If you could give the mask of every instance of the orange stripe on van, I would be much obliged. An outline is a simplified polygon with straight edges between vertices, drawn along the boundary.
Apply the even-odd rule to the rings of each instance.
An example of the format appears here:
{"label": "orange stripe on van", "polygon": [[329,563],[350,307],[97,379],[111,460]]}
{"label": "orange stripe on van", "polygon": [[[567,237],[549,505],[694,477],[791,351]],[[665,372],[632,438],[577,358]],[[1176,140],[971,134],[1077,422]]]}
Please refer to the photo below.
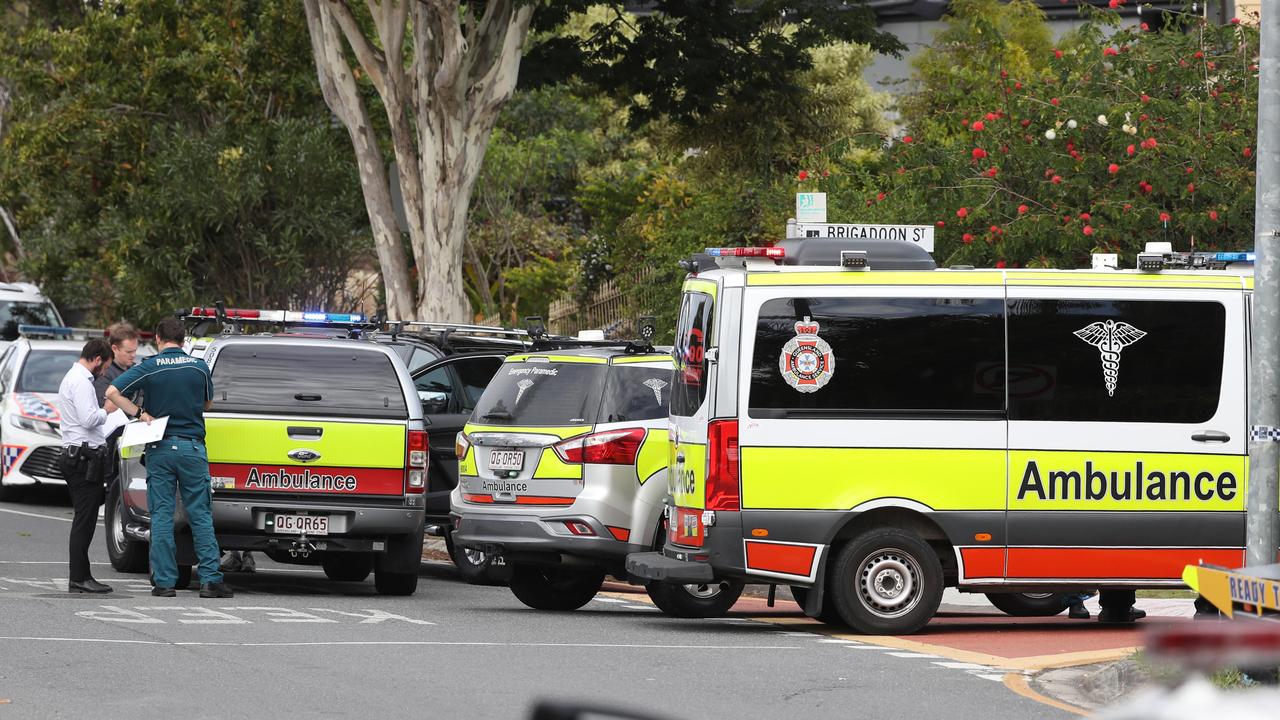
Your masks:
{"label": "orange stripe on van", "polygon": [[1179,579],[1186,565],[1196,565],[1202,562],[1228,567],[1243,566],[1244,549],[1172,548],[1166,547],[1144,548],[1029,548],[1010,547],[1008,551],[1008,578]]}
{"label": "orange stripe on van", "polygon": [[981,578],[1002,578],[1004,574],[1005,552],[1004,547],[994,548],[987,548],[961,548],[961,555],[963,562],[964,575],[966,579]]}
{"label": "orange stripe on van", "polygon": [[789,545],[764,541],[746,541],[746,564],[748,570],[757,570],[803,576],[809,576],[817,548],[811,546]]}

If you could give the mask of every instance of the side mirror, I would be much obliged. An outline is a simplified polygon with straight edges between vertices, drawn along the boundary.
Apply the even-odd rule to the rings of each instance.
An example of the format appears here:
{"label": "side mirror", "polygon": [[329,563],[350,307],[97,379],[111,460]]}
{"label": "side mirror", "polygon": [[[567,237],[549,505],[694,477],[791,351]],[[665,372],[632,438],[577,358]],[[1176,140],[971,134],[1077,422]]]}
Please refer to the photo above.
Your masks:
{"label": "side mirror", "polygon": [[421,402],[424,413],[442,413],[447,410],[449,401],[448,394],[444,392],[419,390],[418,395]]}

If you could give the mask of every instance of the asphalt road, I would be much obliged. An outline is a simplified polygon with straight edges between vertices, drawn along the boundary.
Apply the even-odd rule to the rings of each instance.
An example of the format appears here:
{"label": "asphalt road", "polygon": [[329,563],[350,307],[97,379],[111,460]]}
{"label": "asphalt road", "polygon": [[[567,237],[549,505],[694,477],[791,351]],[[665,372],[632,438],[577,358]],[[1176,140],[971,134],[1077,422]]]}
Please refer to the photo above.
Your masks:
{"label": "asphalt road", "polygon": [[255,575],[229,574],[236,598],[204,601],[192,590],[170,599],[150,597],[145,576],[119,574],[108,565],[99,527],[93,554],[95,577],[117,588],[108,596],[67,595],[65,588],[70,507],[59,492],[40,492],[15,503],[0,503],[0,718],[271,718],[372,717],[526,718],[539,700],[591,703],[668,718],[1037,718],[1070,716],[1014,693],[990,670],[920,654],[849,642],[738,617],[709,621],[668,620],[638,597],[602,596],[578,612],[558,614],[527,610],[505,588],[467,586],[443,563],[424,563],[417,595],[407,598],[379,598],[370,582],[330,583],[318,568],[278,565],[263,558]]}

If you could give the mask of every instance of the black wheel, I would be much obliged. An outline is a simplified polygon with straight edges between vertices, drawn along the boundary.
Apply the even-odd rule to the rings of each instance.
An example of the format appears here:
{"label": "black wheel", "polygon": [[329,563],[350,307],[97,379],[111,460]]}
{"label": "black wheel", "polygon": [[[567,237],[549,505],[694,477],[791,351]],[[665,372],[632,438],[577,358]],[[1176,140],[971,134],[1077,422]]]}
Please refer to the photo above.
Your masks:
{"label": "black wheel", "polygon": [[0,501],[5,502],[12,502],[20,500],[25,488],[18,486],[13,486],[4,484],[3,478],[0,478]]}
{"label": "black wheel", "polygon": [[1058,615],[1067,609],[1065,598],[1070,594],[1064,593],[986,593],[987,599],[998,609],[1011,616],[1018,617],[1046,617]]}
{"label": "black wheel", "polygon": [[921,629],[935,613],[940,603],[943,590],[943,577],[940,561],[931,547],[915,535],[899,529],[879,529],[866,532],[846,543],[837,555],[829,589],[832,604],[843,620],[856,631],[873,635],[909,634]]}
{"label": "black wheel", "polygon": [[[817,619],[826,624],[839,627],[845,626],[844,621],[834,609],[828,592],[824,597],[820,611]],[[812,588],[796,586],[790,586],[789,588],[794,600],[804,609]]]}
{"label": "black wheel", "polygon": [[321,564],[327,577],[331,580],[337,581],[356,582],[364,581],[373,571],[374,561],[372,554],[366,553],[334,553],[325,555],[321,560]]}
{"label": "black wheel", "polygon": [[511,577],[508,584],[514,595],[524,604],[534,609],[554,611],[566,611],[575,610],[585,605],[595,597],[604,581],[605,571],[601,569],[571,569],[555,566],[514,565],[511,569]]}
{"label": "black wheel", "polygon": [[508,567],[498,564],[495,557],[481,551],[457,546],[450,532],[445,535],[447,548],[451,558],[457,568],[461,577],[470,584],[483,585],[500,585],[506,583],[509,574]]}
{"label": "black wheel", "polygon": [[111,488],[104,510],[104,522],[107,548],[109,560],[113,568],[119,572],[144,573],[149,569],[149,544],[128,537],[124,531],[126,513],[118,483]]}
{"label": "black wheel", "polygon": [[669,616],[681,618],[705,618],[722,617],[734,606],[743,591],[744,583],[738,580],[722,580],[705,584],[682,584],[656,581],[646,584],[646,590],[650,598],[659,609]]}
{"label": "black wheel", "polygon": [[375,587],[379,595],[402,596],[412,595],[416,590],[418,579],[418,573],[401,573],[381,571],[374,571]]}

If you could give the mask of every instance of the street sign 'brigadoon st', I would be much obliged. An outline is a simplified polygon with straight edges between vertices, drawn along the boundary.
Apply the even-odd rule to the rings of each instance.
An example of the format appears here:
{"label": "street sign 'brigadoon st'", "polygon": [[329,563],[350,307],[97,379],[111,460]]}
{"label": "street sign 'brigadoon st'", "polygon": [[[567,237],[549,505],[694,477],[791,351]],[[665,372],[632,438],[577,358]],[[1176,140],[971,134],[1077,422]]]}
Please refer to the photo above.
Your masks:
{"label": "street sign 'brigadoon st'", "polygon": [[860,239],[882,239],[912,242],[919,245],[928,252],[934,252],[934,226],[900,225],[850,224],[818,223],[797,223],[791,236],[800,238],[819,237]]}

